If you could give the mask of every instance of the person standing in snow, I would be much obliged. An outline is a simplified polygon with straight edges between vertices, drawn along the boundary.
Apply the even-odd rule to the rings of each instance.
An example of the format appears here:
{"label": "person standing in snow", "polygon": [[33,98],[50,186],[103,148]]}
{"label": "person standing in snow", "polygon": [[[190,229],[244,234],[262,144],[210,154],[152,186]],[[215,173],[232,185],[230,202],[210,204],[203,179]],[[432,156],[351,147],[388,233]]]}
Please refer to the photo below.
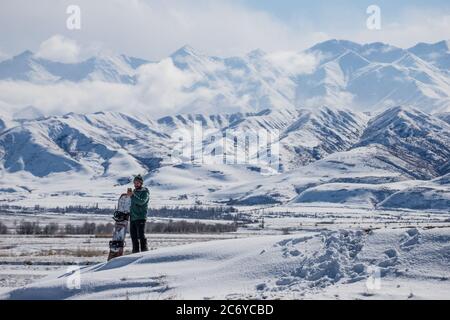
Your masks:
{"label": "person standing in snow", "polygon": [[144,182],[141,175],[137,175],[134,179],[134,191],[129,190],[127,195],[131,197],[130,221],[130,233],[132,241],[132,252],[135,253],[141,252],[148,251],[148,247],[147,240],[145,236],[145,230],[150,194],[148,188],[143,186]]}

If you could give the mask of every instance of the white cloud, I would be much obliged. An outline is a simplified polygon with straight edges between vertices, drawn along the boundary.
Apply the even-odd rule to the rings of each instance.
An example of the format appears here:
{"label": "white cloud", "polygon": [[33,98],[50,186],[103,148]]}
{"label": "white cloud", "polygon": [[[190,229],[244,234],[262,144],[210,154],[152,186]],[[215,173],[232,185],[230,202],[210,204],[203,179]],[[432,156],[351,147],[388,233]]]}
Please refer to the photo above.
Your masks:
{"label": "white cloud", "polygon": [[60,35],[55,35],[41,43],[40,47],[36,54],[36,57],[47,59],[60,62],[69,63],[77,62],[80,57],[80,48],[77,43],[73,40]]}
{"label": "white cloud", "polygon": [[[413,45],[419,41],[432,42],[450,38],[450,15],[442,12],[412,9],[404,10],[391,22],[382,15],[383,22],[381,31],[371,31],[364,28],[364,10],[356,21],[363,27],[346,28],[319,28],[325,17],[310,17],[301,27],[275,18],[270,13],[247,8],[232,1],[201,0],[197,1],[169,0],[165,1],[121,0],[108,1],[106,11],[104,1],[78,0],[82,15],[82,30],[72,32],[65,29],[65,9],[70,1],[41,0],[38,6],[31,7],[26,0],[5,1],[0,12],[0,27],[8,32],[2,35],[2,42],[12,46],[7,48],[8,52],[38,48],[37,56],[64,62],[74,62],[108,48],[112,51],[154,60],[163,58],[186,43],[207,54],[220,56],[241,55],[256,48],[268,51],[267,59],[283,70],[295,74],[313,72],[318,58],[296,53],[300,49],[331,38],[347,39],[362,42],[381,41],[404,47]],[[227,96],[227,88],[200,88],[189,94],[185,89],[196,81],[196,75],[178,70],[168,58],[159,63],[141,68],[139,72],[139,85],[133,86],[100,82],[43,84],[0,82],[0,103],[21,107],[28,105],[40,106],[46,113],[87,112],[102,110],[149,110],[154,115],[174,113],[193,102],[210,105],[214,98],[220,95]],[[337,99],[350,105],[352,97],[342,95]],[[249,97],[243,96],[241,101],[236,101],[233,105],[243,105]],[[322,103],[334,103],[328,96]],[[11,28],[17,24],[19,18],[21,28]],[[211,68],[221,67],[216,64],[211,64]],[[236,71],[235,77],[244,76]],[[312,23],[313,18],[317,18],[318,23]],[[224,100],[228,104],[228,95]]]}
{"label": "white cloud", "polygon": [[266,57],[268,61],[284,71],[293,74],[297,74],[312,73],[316,69],[319,59],[311,54],[304,54],[293,51],[279,51],[268,54]]}
{"label": "white cloud", "polygon": [[70,112],[89,113],[99,111],[147,112],[153,116],[161,116],[176,113],[200,97],[204,97],[205,93],[200,90],[189,92],[185,89],[193,85],[199,77],[188,71],[182,71],[175,67],[171,59],[165,59],[156,64],[145,65],[138,69],[138,84],[130,85],[97,81],[86,81],[78,83],[68,82],[62,82],[50,84],[42,84],[19,81],[0,81],[0,103],[11,106],[11,110],[17,110],[25,106],[32,105],[38,107],[44,114],[62,114]]}
{"label": "white cloud", "polygon": [[103,82],[62,83],[43,85],[25,82],[0,81],[0,100],[13,107],[18,108],[29,105],[37,106],[42,111],[46,114],[59,114],[71,112],[76,112],[87,113],[102,110],[118,110],[125,107],[134,108],[135,100],[132,87],[120,84],[115,84]]}
{"label": "white cloud", "polygon": [[148,64],[139,68],[138,73],[138,83],[136,87],[137,98],[143,103],[149,106],[157,106],[166,112],[169,112],[185,104],[191,94],[186,93],[186,89],[194,84],[198,80],[198,76],[188,71],[182,71],[174,66],[172,59],[167,58],[156,64]]}
{"label": "white cloud", "polygon": [[[433,43],[438,41],[450,39],[450,14],[430,9],[430,10],[414,8],[407,8],[394,20],[384,19],[381,30],[372,31],[367,29],[364,29],[347,34],[341,34],[341,38],[345,37],[352,40],[364,43],[380,41],[400,47],[407,48],[413,46],[419,42]],[[383,18],[383,10],[382,12],[382,20]]]}
{"label": "white cloud", "polygon": [[9,55],[8,55],[2,51],[0,49],[0,62],[7,59],[8,57],[9,59]]}

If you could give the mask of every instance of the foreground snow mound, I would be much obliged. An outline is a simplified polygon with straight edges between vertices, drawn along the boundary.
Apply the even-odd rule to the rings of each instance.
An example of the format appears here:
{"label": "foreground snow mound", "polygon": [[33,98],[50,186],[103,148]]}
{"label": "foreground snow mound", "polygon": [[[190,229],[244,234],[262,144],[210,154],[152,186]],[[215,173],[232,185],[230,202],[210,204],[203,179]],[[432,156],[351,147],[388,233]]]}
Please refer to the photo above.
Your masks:
{"label": "foreground snow mound", "polygon": [[[337,287],[342,292],[351,287],[347,298],[384,297],[405,299],[409,297],[391,285],[383,287],[383,283],[408,283],[418,288],[414,295],[421,298],[428,298],[434,293],[450,289],[448,266],[450,262],[450,229],[421,230],[412,229],[368,231],[331,231],[278,236],[265,236],[246,239],[218,241],[161,249],[156,251],[119,258],[110,262],[81,269],[80,289],[73,289],[73,280],[76,273],[71,272],[3,294],[0,298],[10,299],[190,299],[281,298],[285,299],[320,298]],[[370,279],[374,269],[380,277],[381,286],[369,295],[366,286],[366,279]],[[433,287],[439,291],[428,290]]]}
{"label": "foreground snow mound", "polygon": [[355,232],[345,231],[339,232],[326,232],[321,234],[322,248],[311,255],[302,254],[299,250],[294,248],[298,241],[297,239],[292,239],[287,242],[283,242],[279,244],[286,247],[282,249],[287,253],[285,257],[292,255],[299,255],[305,257],[294,271],[286,275],[279,278],[271,288],[272,291],[285,291],[295,287],[304,289],[311,288],[322,288],[340,281],[342,279],[356,281],[364,279],[365,266],[357,262],[357,256],[363,246],[364,233],[360,231]]}

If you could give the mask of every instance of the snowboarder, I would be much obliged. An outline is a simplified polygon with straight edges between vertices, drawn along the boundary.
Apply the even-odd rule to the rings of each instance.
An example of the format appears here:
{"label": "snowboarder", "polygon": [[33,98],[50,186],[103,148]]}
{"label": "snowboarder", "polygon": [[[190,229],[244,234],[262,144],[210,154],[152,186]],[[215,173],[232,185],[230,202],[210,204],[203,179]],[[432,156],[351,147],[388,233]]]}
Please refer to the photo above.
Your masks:
{"label": "snowboarder", "polygon": [[148,251],[148,247],[147,240],[145,236],[145,229],[148,209],[148,205],[150,196],[148,188],[143,186],[144,182],[141,175],[137,175],[134,179],[134,191],[128,190],[127,195],[131,198],[130,221],[130,233],[132,241],[132,252],[135,253],[141,252]]}

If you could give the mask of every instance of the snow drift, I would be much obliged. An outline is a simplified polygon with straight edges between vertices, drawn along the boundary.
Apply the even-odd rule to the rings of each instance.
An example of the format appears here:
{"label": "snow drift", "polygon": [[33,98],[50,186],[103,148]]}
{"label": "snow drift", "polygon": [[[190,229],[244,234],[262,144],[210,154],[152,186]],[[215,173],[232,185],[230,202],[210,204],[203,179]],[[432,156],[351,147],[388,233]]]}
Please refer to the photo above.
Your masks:
{"label": "snow drift", "polygon": [[[450,289],[448,266],[450,262],[449,246],[450,240],[450,228],[428,230],[410,229],[396,230],[354,231],[348,230],[305,233],[279,236],[263,236],[246,239],[217,241],[161,249],[151,252],[127,256],[105,263],[81,269],[81,289],[70,289],[67,284],[73,281],[73,272],[50,277],[40,282],[4,293],[0,298],[11,299],[188,299],[282,298],[286,299],[319,298],[338,285],[341,293],[348,287],[351,292],[347,298],[381,298],[385,297],[406,299],[407,295],[399,286],[392,288],[388,283],[407,283],[411,287],[418,283],[425,283],[413,296],[420,298],[434,297],[433,286],[442,291]],[[365,285],[372,269],[377,271],[381,277],[381,288],[370,291]]]}

